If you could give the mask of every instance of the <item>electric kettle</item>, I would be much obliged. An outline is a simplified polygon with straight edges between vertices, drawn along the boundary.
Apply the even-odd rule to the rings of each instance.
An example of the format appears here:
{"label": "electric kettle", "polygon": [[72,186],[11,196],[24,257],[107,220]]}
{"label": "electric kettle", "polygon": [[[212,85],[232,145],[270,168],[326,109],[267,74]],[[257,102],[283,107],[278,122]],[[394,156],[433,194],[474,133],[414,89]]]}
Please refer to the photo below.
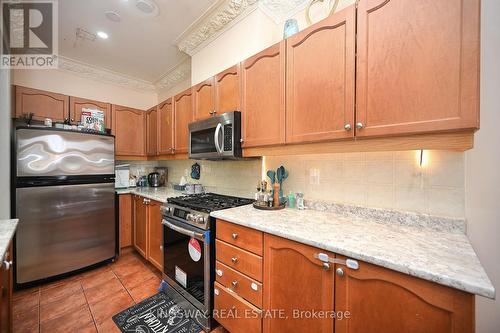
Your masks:
{"label": "electric kettle", "polygon": [[157,172],[153,172],[148,175],[148,182],[150,187],[157,187],[161,186],[161,177],[159,173]]}

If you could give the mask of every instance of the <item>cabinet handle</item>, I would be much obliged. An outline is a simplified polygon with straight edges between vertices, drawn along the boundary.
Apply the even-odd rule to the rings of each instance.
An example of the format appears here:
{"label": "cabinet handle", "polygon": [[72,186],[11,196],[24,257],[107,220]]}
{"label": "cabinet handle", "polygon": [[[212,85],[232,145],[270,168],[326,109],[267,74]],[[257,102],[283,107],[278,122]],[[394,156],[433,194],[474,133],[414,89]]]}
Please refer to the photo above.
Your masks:
{"label": "cabinet handle", "polygon": [[12,265],[12,261],[5,261],[4,260],[3,265],[5,268],[5,270],[9,270]]}
{"label": "cabinet handle", "polygon": [[232,257],[231,260],[234,264],[235,263],[238,261],[238,258],[236,257]]}
{"label": "cabinet handle", "polygon": [[242,137],[240,140],[240,143],[243,143],[244,141],[244,139]]}
{"label": "cabinet handle", "polygon": [[217,112],[215,109],[212,114],[215,115]]}
{"label": "cabinet handle", "polygon": [[232,237],[233,239],[237,239],[238,235],[237,233],[232,233]]}
{"label": "cabinet handle", "polygon": [[160,245],[159,247],[162,252],[163,252],[164,247],[162,246],[164,245]]}
{"label": "cabinet handle", "polygon": [[238,283],[238,281],[232,281],[232,283],[233,287],[237,287]]}
{"label": "cabinet handle", "polygon": [[356,128],[358,129],[362,129],[364,127],[363,123],[359,122],[357,123],[356,124]]}
{"label": "cabinet handle", "polygon": [[337,268],[336,270],[336,274],[340,277],[343,277],[344,276],[344,272],[342,268]]}
{"label": "cabinet handle", "polygon": [[212,115],[213,115],[213,111],[209,111],[209,114]]}
{"label": "cabinet handle", "polygon": [[346,124],[344,127],[344,128],[346,131],[350,131],[352,128],[351,124]]}

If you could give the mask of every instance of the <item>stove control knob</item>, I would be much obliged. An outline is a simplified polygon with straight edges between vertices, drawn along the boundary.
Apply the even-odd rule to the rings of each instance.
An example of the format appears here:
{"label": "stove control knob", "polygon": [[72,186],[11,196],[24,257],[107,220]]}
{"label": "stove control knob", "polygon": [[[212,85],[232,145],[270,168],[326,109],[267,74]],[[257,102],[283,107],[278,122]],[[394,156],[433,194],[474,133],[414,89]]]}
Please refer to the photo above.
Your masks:
{"label": "stove control knob", "polygon": [[202,224],[206,222],[206,218],[204,216],[200,215],[198,215],[196,219],[196,221],[198,224]]}
{"label": "stove control knob", "polygon": [[190,213],[186,215],[186,219],[189,221],[193,221],[194,217],[192,213],[191,215]]}
{"label": "stove control knob", "polygon": [[165,210],[167,214],[171,214],[173,212],[173,208],[172,207],[168,207],[168,205],[165,209]]}

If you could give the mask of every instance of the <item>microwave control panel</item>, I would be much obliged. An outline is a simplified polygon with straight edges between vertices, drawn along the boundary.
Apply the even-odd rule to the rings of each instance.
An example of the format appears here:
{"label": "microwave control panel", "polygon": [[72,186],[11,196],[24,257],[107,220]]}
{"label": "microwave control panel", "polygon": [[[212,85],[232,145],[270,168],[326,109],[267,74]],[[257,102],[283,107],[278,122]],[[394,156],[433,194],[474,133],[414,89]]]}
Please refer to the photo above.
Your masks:
{"label": "microwave control panel", "polygon": [[232,124],[227,124],[229,125],[224,125],[224,151],[232,151],[233,149],[233,131]]}

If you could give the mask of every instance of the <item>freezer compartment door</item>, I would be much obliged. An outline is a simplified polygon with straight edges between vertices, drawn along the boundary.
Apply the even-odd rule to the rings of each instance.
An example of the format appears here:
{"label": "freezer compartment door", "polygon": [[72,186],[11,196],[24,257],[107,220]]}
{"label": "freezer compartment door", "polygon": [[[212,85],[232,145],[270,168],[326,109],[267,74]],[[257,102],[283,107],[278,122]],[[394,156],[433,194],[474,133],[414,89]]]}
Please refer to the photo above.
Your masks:
{"label": "freezer compartment door", "polygon": [[114,174],[114,138],[109,136],[97,135],[85,133],[37,129],[23,129],[16,129],[16,147],[17,155],[16,160],[18,177],[68,176],[89,175],[107,175]]}
{"label": "freezer compartment door", "polygon": [[116,229],[115,214],[115,191],[113,182],[106,184],[95,184],[22,188],[16,189],[16,211],[19,222],[16,238],[16,282],[20,284],[38,280],[73,271],[111,258],[115,256]]}

